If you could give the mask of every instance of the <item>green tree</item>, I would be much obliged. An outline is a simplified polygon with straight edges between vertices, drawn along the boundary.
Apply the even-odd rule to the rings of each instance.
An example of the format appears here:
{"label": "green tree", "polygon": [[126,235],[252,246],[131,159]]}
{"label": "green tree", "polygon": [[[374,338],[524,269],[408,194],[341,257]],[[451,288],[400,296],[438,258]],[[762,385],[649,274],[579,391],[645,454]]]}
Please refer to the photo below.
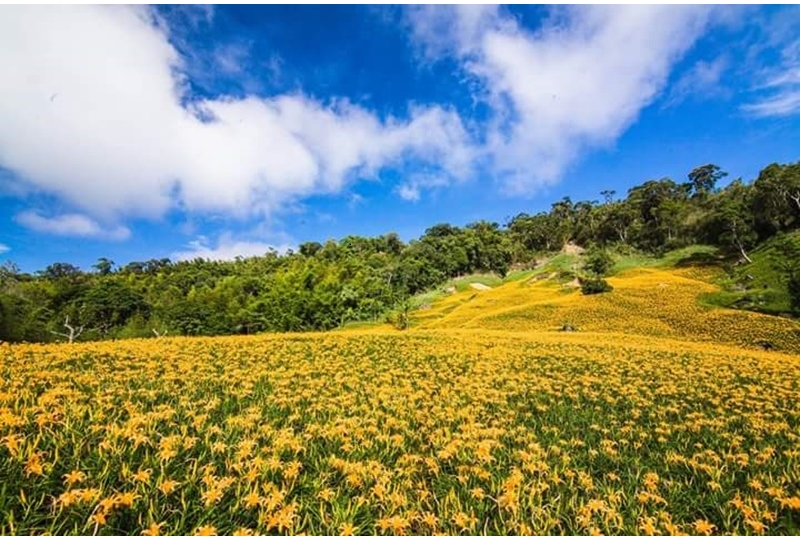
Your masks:
{"label": "green tree", "polygon": [[664,178],[660,180],[651,180],[629,190],[628,202],[639,211],[637,218],[641,224],[636,240],[640,247],[655,252],[662,251],[672,239],[680,234],[682,208],[686,203],[687,194],[685,189],[668,178]]}
{"label": "green tree", "polygon": [[637,220],[638,213],[635,207],[628,200],[608,203],[597,208],[598,220],[597,234],[595,240],[598,243],[602,245],[617,243],[627,244],[630,239],[631,233]]}
{"label": "green tree", "polygon": [[688,175],[691,187],[693,191],[693,195],[701,198],[706,196],[710,193],[714,191],[717,182],[728,174],[722,171],[720,167],[714,164],[706,164],[693,169]]}
{"label": "green tree", "polygon": [[613,265],[614,261],[610,254],[604,249],[594,249],[589,251],[585,260],[584,267],[586,270],[599,277],[606,275]]}
{"label": "green tree", "polygon": [[127,324],[128,320],[137,313],[145,317],[149,314],[150,307],[146,302],[144,296],[121,280],[105,278],[92,285],[81,298],[83,321],[87,328],[95,329],[104,335],[109,333],[112,329],[121,327]]}
{"label": "green tree", "polygon": [[551,205],[550,215],[552,219],[551,224],[557,243],[557,247],[561,247],[567,243],[572,239],[574,232],[574,227],[576,216],[576,209],[569,196]]}
{"label": "green tree", "polygon": [[512,241],[525,256],[530,256],[540,251],[551,251],[557,247],[561,247],[552,216],[544,211],[534,215],[530,215],[523,213],[519,214],[510,221],[507,227]]}
{"label": "green tree", "polygon": [[800,162],[790,165],[781,165],[774,163],[761,170],[753,185],[754,189],[754,208],[761,237],[766,238],[780,231],[784,231],[800,226]]}
{"label": "green tree", "polygon": [[312,257],[316,255],[322,248],[322,244],[318,242],[307,242],[300,244],[299,249],[300,254],[307,257]]}
{"label": "green tree", "polygon": [[752,200],[753,190],[739,179],[737,179],[721,192],[714,202],[713,211],[710,217],[710,222],[707,227],[713,242],[722,247],[736,250],[748,262],[752,262],[747,252],[756,244],[757,239],[752,208]]}
{"label": "green tree", "polygon": [[113,261],[105,257],[101,257],[93,266],[97,271],[99,275],[104,276],[109,275],[112,271],[114,265]]}

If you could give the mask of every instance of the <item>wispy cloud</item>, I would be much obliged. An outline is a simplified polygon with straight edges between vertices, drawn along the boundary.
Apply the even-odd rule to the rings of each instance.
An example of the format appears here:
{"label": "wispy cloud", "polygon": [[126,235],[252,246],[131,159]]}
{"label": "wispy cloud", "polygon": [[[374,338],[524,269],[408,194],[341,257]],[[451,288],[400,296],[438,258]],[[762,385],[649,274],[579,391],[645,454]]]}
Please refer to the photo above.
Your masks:
{"label": "wispy cloud", "polygon": [[699,60],[680,76],[676,82],[672,85],[664,102],[664,107],[674,107],[689,99],[704,100],[729,95],[729,91],[722,85],[722,78],[730,64],[728,58],[724,55],[711,60]]}
{"label": "wispy cloud", "polygon": [[88,237],[115,240],[126,240],[130,235],[130,230],[123,226],[105,227],[89,217],[79,214],[63,214],[51,217],[45,217],[33,211],[19,213],[15,218],[18,223],[34,231],[61,236]]}
{"label": "wispy cloud", "polygon": [[780,67],[765,77],[763,83],[757,85],[756,90],[761,92],[761,96],[754,101],[741,106],[744,111],[759,117],[776,117],[787,116],[800,113],[800,39],[792,45],[789,50],[797,50],[793,58],[784,53],[784,59]]}
{"label": "wispy cloud", "polygon": [[759,117],[776,117],[787,116],[800,113],[800,88],[783,88],[777,93],[769,97],[760,100],[756,102],[743,105],[742,109],[747,112]]}
{"label": "wispy cloud", "polygon": [[250,58],[250,43],[233,42],[220,45],[216,47],[213,53],[214,67],[216,72],[215,75],[220,73],[230,76],[241,77],[246,75],[246,67]]}
{"label": "wispy cloud", "polygon": [[4,244],[1,244],[0,242],[0,254],[6,253],[6,252],[10,251],[10,247]]}
{"label": "wispy cloud", "polygon": [[171,255],[174,260],[192,260],[198,258],[210,260],[233,260],[240,257],[262,256],[270,252],[285,253],[294,247],[288,244],[282,244],[277,246],[264,242],[235,240],[228,232],[218,238],[216,245],[212,246],[207,237],[200,236],[188,244],[187,249],[176,252]]}
{"label": "wispy cloud", "polygon": [[396,189],[398,195],[403,199],[407,201],[414,202],[419,201],[424,190],[429,190],[446,186],[450,183],[447,178],[433,174],[427,174],[421,173],[419,174],[414,174]]}
{"label": "wispy cloud", "polygon": [[760,37],[750,48],[751,63],[758,66],[746,75],[755,81],[752,90],[756,96],[741,107],[743,111],[757,117],[783,117],[800,113],[800,40],[797,36],[797,29],[800,24],[800,9],[796,6],[782,7],[760,23]]}
{"label": "wispy cloud", "polygon": [[418,186],[411,184],[401,184],[397,189],[398,195],[403,199],[407,201],[414,202],[419,201],[420,197],[420,190]]}

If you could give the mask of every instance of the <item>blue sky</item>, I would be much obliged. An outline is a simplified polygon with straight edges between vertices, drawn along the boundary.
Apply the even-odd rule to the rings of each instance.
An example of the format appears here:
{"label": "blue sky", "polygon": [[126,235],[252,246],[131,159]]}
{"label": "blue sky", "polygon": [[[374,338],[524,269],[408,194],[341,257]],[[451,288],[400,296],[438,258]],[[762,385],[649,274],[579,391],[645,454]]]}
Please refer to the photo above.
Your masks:
{"label": "blue sky", "polygon": [[0,11],[0,59],[5,75],[0,81],[0,262],[11,259],[25,271],[38,271],[53,262],[70,262],[87,269],[101,256],[122,263],[153,258],[229,258],[291,248],[305,241],[396,232],[407,241],[437,222],[463,225],[482,218],[502,223],[518,213],[545,210],[557,199],[598,200],[604,188],[621,194],[645,180],[667,177],[682,181],[693,167],[713,161],[736,178],[753,179],[765,164],[800,160],[800,9],[796,6],[719,7],[527,6],[502,7],[412,6],[24,7],[1,6]]}

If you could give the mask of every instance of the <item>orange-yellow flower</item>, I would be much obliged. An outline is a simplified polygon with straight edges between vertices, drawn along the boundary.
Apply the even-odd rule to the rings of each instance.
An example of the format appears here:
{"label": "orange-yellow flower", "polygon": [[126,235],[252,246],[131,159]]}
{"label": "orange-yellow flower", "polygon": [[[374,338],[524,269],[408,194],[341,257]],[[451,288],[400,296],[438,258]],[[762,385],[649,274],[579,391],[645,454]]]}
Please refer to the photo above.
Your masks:
{"label": "orange-yellow flower", "polygon": [[695,529],[698,534],[707,535],[711,535],[716,528],[716,526],[706,520],[697,519],[693,524]]}
{"label": "orange-yellow flower", "polygon": [[146,469],[144,470],[140,470],[136,472],[136,473],[132,475],[132,479],[136,482],[145,483],[149,482],[152,473],[151,469]]}
{"label": "orange-yellow flower", "polygon": [[346,523],[341,525],[339,529],[339,534],[342,536],[351,536],[355,534],[357,530],[357,527],[350,523]]}
{"label": "orange-yellow flower", "polygon": [[205,525],[197,528],[196,533],[195,531],[195,536],[217,536],[217,529],[213,526]]}
{"label": "orange-yellow flower", "polygon": [[165,496],[171,494],[180,484],[176,480],[167,479],[159,483],[158,488]]}
{"label": "orange-yellow flower", "polygon": [[164,525],[164,523],[157,523],[153,522],[148,528],[143,530],[141,535],[148,536],[161,536],[161,529]]}

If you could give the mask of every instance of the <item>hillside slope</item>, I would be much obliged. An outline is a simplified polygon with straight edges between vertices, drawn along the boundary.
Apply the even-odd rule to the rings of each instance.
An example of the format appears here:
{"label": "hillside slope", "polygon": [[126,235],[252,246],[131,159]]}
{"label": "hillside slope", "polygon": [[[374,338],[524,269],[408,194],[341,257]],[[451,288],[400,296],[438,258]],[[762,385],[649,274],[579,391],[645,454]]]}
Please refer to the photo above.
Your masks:
{"label": "hillside slope", "polygon": [[800,231],[792,233],[780,234],[766,241],[750,254],[752,262],[732,267],[721,283],[723,290],[708,296],[706,300],[724,307],[733,307],[772,314],[785,314],[792,311],[787,286],[787,275],[792,268],[800,268]]}
{"label": "hillside slope", "polygon": [[707,305],[702,302],[702,297],[720,291],[719,286],[712,284],[712,270],[701,268],[640,268],[625,271],[608,279],[615,289],[607,294],[584,296],[574,284],[559,282],[555,274],[538,273],[526,279],[507,282],[492,289],[483,291],[467,288],[434,301],[425,309],[417,311],[412,316],[413,327],[423,329],[453,329],[498,330],[530,333],[557,332],[567,324],[582,332],[605,333],[733,344],[746,347],[759,347],[800,353],[800,323],[786,318]]}

